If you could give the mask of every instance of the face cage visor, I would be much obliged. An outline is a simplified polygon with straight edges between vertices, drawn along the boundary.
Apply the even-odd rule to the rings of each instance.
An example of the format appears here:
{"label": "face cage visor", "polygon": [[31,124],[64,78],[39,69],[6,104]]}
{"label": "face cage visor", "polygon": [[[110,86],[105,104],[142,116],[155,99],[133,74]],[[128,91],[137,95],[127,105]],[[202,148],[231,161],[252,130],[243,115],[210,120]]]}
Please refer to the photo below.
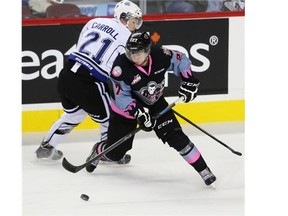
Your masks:
{"label": "face cage visor", "polygon": [[139,50],[135,50],[131,49],[130,50],[126,48],[125,49],[126,52],[125,53],[126,57],[132,62],[135,63],[134,58],[135,57],[140,58],[138,57],[143,58],[143,63],[147,57],[150,53],[150,47],[148,48]]}
{"label": "face cage visor", "polygon": [[133,15],[133,14],[129,12],[127,13],[125,18],[127,22],[127,27],[130,24],[135,25],[137,30],[142,26],[143,22],[142,17],[136,16],[138,15]]}

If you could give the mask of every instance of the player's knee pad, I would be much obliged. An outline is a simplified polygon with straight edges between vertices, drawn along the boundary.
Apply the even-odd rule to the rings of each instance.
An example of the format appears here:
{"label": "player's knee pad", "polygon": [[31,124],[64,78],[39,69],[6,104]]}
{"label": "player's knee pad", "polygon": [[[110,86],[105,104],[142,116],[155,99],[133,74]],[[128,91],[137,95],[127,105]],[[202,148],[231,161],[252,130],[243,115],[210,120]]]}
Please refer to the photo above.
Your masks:
{"label": "player's knee pad", "polygon": [[187,146],[187,145],[190,141],[189,139],[184,133],[181,128],[177,128],[170,131],[166,133],[166,134],[161,137],[161,139],[164,143],[167,142],[169,146],[173,148],[178,151],[180,151]]}

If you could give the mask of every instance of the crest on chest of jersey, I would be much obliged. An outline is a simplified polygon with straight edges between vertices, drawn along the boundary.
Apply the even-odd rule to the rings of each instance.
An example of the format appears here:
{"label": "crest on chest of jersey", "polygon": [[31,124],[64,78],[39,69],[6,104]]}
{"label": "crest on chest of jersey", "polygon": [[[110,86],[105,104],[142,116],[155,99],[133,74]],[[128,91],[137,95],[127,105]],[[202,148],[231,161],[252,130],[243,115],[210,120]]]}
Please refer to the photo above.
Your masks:
{"label": "crest on chest of jersey", "polygon": [[154,81],[150,81],[147,85],[147,86],[141,88],[139,92],[140,95],[144,102],[149,105],[153,104],[161,97],[163,93],[165,80],[164,80],[160,83],[159,84]]}

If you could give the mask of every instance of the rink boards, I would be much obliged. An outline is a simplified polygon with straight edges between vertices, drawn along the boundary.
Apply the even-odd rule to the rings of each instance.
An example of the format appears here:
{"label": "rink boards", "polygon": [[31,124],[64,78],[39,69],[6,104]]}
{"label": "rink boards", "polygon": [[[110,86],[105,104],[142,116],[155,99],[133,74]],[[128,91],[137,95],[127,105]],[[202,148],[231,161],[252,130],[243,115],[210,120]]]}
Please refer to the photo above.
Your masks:
{"label": "rink boards", "polygon": [[[201,82],[199,90],[199,95],[195,101],[185,104],[179,104],[174,108],[179,112],[196,123],[230,121],[245,121],[244,74],[244,16],[236,17],[210,19],[197,19],[177,21],[173,20],[160,24],[161,20],[145,22],[143,26],[143,30],[150,31],[153,37],[153,42],[174,49],[184,52],[192,60],[192,68]],[[45,131],[49,130],[51,124],[59,118],[63,112],[56,90],[56,86],[59,73],[67,56],[73,48],[78,37],[78,33],[72,31],[80,31],[83,24],[72,25],[23,26],[22,69],[22,132],[28,132]],[[164,93],[169,103],[176,100],[179,83],[173,74],[168,73],[167,80]],[[100,127],[87,117],[76,129],[91,129]],[[176,30],[176,26],[180,29],[192,29],[184,34],[179,34],[180,30]],[[32,40],[37,35],[38,39],[41,32],[43,40]],[[69,38],[67,38],[67,32],[71,31]],[[175,31],[170,31],[172,27]]]}
{"label": "rink boards", "polygon": [[[176,105],[174,109],[179,112],[183,115],[196,123],[214,122],[229,121],[244,121],[245,117],[245,104],[244,100],[229,100],[225,101],[199,102],[191,102],[187,104],[180,104]],[[63,112],[62,109],[57,109],[55,110],[45,110],[23,111],[22,114],[22,132],[47,131],[50,127],[53,122],[58,119]],[[87,116],[86,119],[79,125],[74,129],[90,129],[97,128],[100,126],[94,122]],[[180,123],[185,123],[183,120],[179,119]]]}

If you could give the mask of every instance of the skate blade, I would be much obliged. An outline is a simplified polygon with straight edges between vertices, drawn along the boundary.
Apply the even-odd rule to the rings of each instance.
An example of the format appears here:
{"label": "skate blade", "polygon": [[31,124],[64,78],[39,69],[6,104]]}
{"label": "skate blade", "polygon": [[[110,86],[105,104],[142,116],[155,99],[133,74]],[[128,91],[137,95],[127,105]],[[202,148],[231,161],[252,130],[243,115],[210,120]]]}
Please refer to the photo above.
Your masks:
{"label": "skate blade", "polygon": [[58,160],[54,160],[47,158],[39,158],[36,156],[35,156],[33,161],[31,162],[47,165],[51,165],[60,163],[62,160],[62,158]]}
{"label": "skate blade", "polygon": [[100,160],[98,164],[111,166],[112,165],[121,165],[119,166],[123,165],[127,165],[131,162],[130,161],[127,163],[120,163],[117,161],[106,161]]}
{"label": "skate blade", "polygon": [[210,188],[216,190],[216,185],[214,181],[213,183],[209,185]]}
{"label": "skate blade", "polygon": [[114,161],[104,161],[100,160],[98,164],[107,166],[120,165],[122,165],[117,163],[119,162]]}
{"label": "skate blade", "polygon": [[116,163],[115,162],[105,161],[100,160],[98,164],[103,165],[115,165]]}

